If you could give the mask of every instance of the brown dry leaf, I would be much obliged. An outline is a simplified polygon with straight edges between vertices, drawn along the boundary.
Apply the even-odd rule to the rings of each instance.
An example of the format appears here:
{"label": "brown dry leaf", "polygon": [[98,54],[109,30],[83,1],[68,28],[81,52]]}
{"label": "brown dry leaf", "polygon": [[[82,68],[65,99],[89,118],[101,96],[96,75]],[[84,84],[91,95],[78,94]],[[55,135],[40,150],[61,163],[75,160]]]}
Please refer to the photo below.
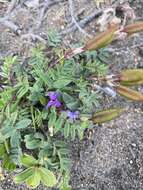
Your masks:
{"label": "brown dry leaf", "polygon": [[115,109],[109,109],[104,111],[98,112],[93,114],[92,119],[93,123],[98,123],[98,124],[106,122],[111,120],[119,116],[123,111],[123,109],[119,108]]}
{"label": "brown dry leaf", "polygon": [[121,85],[117,86],[116,89],[117,93],[118,93],[123,96],[129,99],[136,101],[143,101],[143,94],[142,94],[139,92],[126,87]]}

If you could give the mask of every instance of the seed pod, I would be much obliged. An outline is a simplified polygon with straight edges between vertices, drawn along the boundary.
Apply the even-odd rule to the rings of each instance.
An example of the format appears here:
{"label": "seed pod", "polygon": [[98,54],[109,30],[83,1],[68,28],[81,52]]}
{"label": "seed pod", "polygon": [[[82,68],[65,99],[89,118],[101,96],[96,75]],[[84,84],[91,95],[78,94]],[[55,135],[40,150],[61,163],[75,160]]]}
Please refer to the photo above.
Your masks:
{"label": "seed pod", "polygon": [[133,86],[142,85],[143,84],[143,80],[139,80],[141,81],[128,82],[121,82],[122,85],[127,86]]}
{"label": "seed pod", "polygon": [[98,35],[94,38],[88,41],[85,45],[84,49],[87,50],[96,50],[104,47],[109,44],[113,41],[115,36],[115,33],[118,29],[118,27],[119,26],[115,25],[113,26],[106,31]]}
{"label": "seed pod", "polygon": [[129,99],[136,101],[143,101],[143,95],[139,92],[126,87],[121,85],[120,85],[116,87],[116,91],[121,95]]}
{"label": "seed pod", "polygon": [[128,86],[137,85],[143,84],[143,69],[129,69],[121,71],[119,78],[120,78],[119,80],[121,84]]}
{"label": "seed pod", "polygon": [[123,32],[128,33],[126,34],[130,35],[134,33],[137,33],[143,31],[143,22],[135,22],[137,23],[127,25],[127,27],[126,25],[122,31]]}
{"label": "seed pod", "polygon": [[106,122],[111,120],[117,117],[122,113],[123,109],[119,108],[115,109],[109,109],[104,111],[98,112],[93,114],[92,119],[93,123],[98,123],[98,124]]}

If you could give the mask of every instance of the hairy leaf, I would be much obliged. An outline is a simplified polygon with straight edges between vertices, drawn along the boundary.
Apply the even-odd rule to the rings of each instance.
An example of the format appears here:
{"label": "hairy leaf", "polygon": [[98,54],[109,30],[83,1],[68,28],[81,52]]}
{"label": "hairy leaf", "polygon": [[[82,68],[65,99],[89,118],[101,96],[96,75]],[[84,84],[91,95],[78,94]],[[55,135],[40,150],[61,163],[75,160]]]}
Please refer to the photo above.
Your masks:
{"label": "hairy leaf", "polygon": [[31,120],[29,119],[24,119],[20,121],[16,124],[16,129],[23,129],[27,127],[31,124]]}
{"label": "hairy leaf", "polygon": [[28,179],[27,181],[26,179],[26,184],[31,188],[36,188],[40,183],[41,178],[38,168],[35,168],[34,170],[34,174],[29,178]]}
{"label": "hairy leaf", "polygon": [[4,144],[0,144],[0,158],[3,157],[6,151]]}
{"label": "hairy leaf", "polygon": [[20,159],[22,165],[26,166],[24,167],[29,167],[34,166],[38,164],[38,162],[33,156],[26,154],[25,154],[21,157],[21,161]]}
{"label": "hairy leaf", "polygon": [[10,139],[10,143],[12,147],[18,147],[20,142],[21,136],[19,132],[15,130],[12,134]]}
{"label": "hairy leaf", "polygon": [[32,149],[30,150],[35,149],[39,147],[40,147],[41,143],[41,140],[39,139],[37,139],[31,134],[27,135],[25,135],[25,140],[24,140],[26,144],[26,148],[28,149]]}
{"label": "hairy leaf", "polygon": [[12,171],[16,169],[16,165],[15,164],[12,160],[10,156],[6,154],[3,159],[2,167],[7,170]]}
{"label": "hairy leaf", "polygon": [[57,182],[56,179],[55,175],[53,174],[54,173],[49,170],[45,168],[41,167],[40,169],[39,167],[39,171],[41,179],[41,180],[45,186],[46,185],[48,187],[52,187],[56,185]]}
{"label": "hairy leaf", "polygon": [[53,83],[53,87],[59,89],[63,88],[68,85],[68,84],[72,82],[72,80],[67,78],[63,78],[65,77],[58,79]]}
{"label": "hairy leaf", "polygon": [[32,177],[34,173],[34,169],[35,168],[31,167],[27,169],[22,172],[14,177],[15,184],[16,183],[21,183],[27,180],[31,177]]}

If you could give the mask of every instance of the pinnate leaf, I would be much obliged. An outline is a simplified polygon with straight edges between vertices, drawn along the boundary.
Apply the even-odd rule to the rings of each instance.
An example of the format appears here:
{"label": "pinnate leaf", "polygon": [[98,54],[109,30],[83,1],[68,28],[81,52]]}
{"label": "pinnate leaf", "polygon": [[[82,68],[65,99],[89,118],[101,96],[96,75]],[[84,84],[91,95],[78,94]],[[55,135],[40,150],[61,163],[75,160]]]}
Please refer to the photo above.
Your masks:
{"label": "pinnate leaf", "polygon": [[27,127],[31,124],[31,120],[29,119],[24,119],[20,121],[16,124],[16,128],[19,129],[23,129]]}

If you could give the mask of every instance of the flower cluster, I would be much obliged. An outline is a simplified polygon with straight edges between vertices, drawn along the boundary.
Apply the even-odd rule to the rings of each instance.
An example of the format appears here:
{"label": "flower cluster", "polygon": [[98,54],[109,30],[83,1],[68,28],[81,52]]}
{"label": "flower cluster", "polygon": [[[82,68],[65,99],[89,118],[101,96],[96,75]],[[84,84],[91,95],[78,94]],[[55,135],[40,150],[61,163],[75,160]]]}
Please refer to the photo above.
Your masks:
{"label": "flower cluster", "polygon": [[49,92],[48,95],[50,99],[47,105],[46,104],[46,109],[47,109],[53,106],[54,107],[58,108],[61,107],[61,103],[58,99],[58,93],[56,92]]}
{"label": "flower cluster", "polygon": [[[55,92],[49,92],[48,95],[50,99],[47,105],[46,104],[46,109],[51,108],[49,107],[54,107],[58,108],[62,106],[61,102],[58,100],[59,93]],[[68,110],[66,111],[67,117],[68,119],[73,122],[73,121],[77,121],[75,120],[79,119],[79,111],[72,111]]]}

